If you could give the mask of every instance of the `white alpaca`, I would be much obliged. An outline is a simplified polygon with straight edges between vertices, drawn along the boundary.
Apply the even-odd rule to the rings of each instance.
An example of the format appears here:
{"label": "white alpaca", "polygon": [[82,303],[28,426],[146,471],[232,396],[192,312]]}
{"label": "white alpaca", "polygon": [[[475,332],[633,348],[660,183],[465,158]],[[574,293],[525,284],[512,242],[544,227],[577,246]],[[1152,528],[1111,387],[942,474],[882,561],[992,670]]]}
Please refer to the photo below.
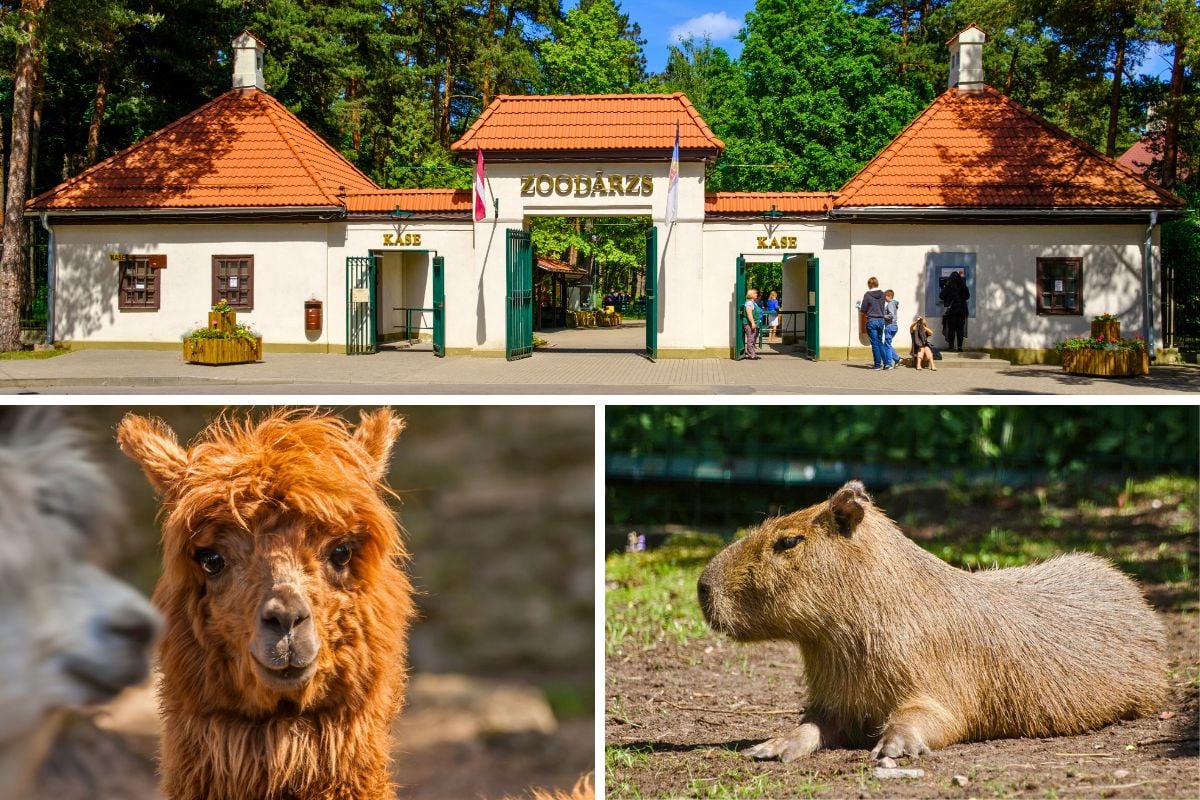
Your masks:
{"label": "white alpaca", "polygon": [[30,780],[52,741],[63,710],[108,701],[126,687],[146,679],[149,666],[149,651],[162,626],[155,611],[136,590],[101,571],[88,560],[112,540],[123,517],[115,485],[85,451],[79,433],[65,423],[55,408],[0,408],[0,800],[28,797]]}

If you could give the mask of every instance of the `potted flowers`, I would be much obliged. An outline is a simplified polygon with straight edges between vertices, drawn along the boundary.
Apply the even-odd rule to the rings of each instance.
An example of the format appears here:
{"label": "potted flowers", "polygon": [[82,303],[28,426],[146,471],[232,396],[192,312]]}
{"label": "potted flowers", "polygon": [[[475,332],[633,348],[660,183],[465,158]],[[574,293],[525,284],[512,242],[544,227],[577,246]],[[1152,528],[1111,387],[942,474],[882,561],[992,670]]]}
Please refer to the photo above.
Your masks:
{"label": "potted flowers", "polygon": [[1142,339],[1095,335],[1071,338],[1060,343],[1057,348],[1064,371],[1073,374],[1112,377],[1143,375],[1149,372],[1148,352]]}
{"label": "potted flowers", "polygon": [[1091,335],[1093,339],[1099,337],[1106,340],[1117,339],[1121,339],[1120,332],[1121,324],[1119,319],[1116,315],[1105,313],[1094,317],[1091,323]]}
{"label": "potted flowers", "polygon": [[183,336],[183,352],[185,360],[191,363],[216,365],[258,362],[262,355],[262,338],[249,327],[236,321],[236,314],[227,303],[222,302],[214,306],[208,315],[208,326],[196,328]]}

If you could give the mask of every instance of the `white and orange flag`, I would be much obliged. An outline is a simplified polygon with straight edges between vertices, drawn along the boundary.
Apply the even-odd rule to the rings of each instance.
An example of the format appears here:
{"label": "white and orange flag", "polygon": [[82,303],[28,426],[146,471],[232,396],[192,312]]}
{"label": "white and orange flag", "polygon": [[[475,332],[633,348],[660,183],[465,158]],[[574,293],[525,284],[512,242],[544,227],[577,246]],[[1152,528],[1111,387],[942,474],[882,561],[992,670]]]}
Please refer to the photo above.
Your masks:
{"label": "white and orange flag", "polygon": [[484,196],[486,191],[484,157],[481,149],[477,149],[477,160],[474,179],[474,221],[478,222],[486,218],[487,214],[487,208]]}

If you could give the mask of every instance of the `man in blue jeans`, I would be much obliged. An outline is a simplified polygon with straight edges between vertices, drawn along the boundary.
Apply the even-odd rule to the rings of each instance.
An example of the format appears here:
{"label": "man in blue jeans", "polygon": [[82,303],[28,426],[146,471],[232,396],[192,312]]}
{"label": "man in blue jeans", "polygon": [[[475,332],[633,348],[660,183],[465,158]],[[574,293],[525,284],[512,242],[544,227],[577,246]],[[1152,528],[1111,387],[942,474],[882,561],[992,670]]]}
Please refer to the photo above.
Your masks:
{"label": "man in blue jeans", "polygon": [[870,277],[868,281],[868,290],[864,295],[860,305],[860,310],[867,318],[866,328],[872,351],[873,361],[873,370],[884,370],[891,369],[893,365],[892,360],[888,358],[883,341],[885,325],[884,318],[884,293],[878,289],[878,281],[876,277]]}

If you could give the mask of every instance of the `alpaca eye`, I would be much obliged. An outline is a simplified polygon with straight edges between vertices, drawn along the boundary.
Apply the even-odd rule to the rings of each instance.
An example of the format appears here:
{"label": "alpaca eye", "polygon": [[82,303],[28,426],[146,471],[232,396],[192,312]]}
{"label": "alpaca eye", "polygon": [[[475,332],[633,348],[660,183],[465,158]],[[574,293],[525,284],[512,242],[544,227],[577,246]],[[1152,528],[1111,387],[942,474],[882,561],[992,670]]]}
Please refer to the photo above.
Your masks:
{"label": "alpaca eye", "polygon": [[214,576],[220,573],[225,567],[225,562],[222,556],[213,550],[203,549],[197,551],[194,557],[205,573],[210,576]]}
{"label": "alpaca eye", "polygon": [[341,544],[334,548],[331,552],[329,560],[334,566],[340,568],[346,566],[351,559],[352,551],[350,546],[346,544]]}
{"label": "alpaca eye", "polygon": [[780,552],[791,549],[797,546],[805,537],[800,535],[782,537],[774,543],[773,548],[776,552]]}

